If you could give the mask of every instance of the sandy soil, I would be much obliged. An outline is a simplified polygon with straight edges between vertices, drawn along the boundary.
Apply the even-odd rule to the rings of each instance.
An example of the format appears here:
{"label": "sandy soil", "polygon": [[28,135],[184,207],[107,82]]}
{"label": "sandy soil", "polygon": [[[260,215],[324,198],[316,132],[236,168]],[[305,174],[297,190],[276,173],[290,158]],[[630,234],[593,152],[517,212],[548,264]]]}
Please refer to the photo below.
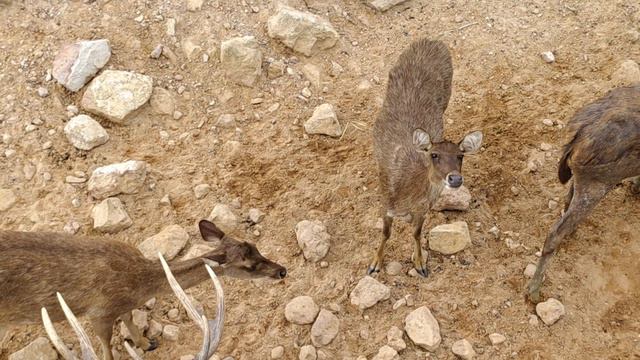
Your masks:
{"label": "sandy soil", "polygon": [[[285,282],[223,280],[227,297],[226,328],[218,354],[239,359],[267,359],[273,346],[284,345],[286,359],[297,359],[298,347],[310,343],[310,326],[291,325],[284,319],[284,305],[295,296],[308,294],[324,307],[334,310],[341,322],[338,338],[322,350],[325,359],[371,358],[385,342],[389,327],[402,325],[409,308],[391,309],[396,300],[411,293],[417,306],[428,305],[440,323],[443,342],[431,356],[411,344],[401,354],[401,359],[452,358],[451,343],[464,337],[473,344],[481,359],[640,359],[640,208],[625,184],[612,191],[553,260],[542,292],[563,301],[568,314],[552,327],[528,323],[534,307],[524,299],[524,266],[534,261],[550,226],[559,217],[561,206],[550,211],[548,200],[562,201],[566,190],[556,179],[556,163],[567,135],[561,128],[580,106],[599,97],[614,85],[609,78],[623,59],[640,60],[640,44],[631,31],[640,31],[640,5],[635,1],[409,1],[381,15],[359,1],[288,1],[294,7],[328,17],[342,37],[335,47],[311,58],[295,54],[266,35],[266,21],[275,8],[270,0],[207,0],[200,11],[188,12],[183,1],[15,1],[0,6],[0,133],[12,134],[16,156],[0,159],[0,186],[14,189],[20,201],[0,217],[0,228],[29,230],[50,229],[60,231],[70,219],[82,223],[80,234],[94,234],[89,213],[95,201],[87,197],[86,188],[64,184],[65,176],[126,159],[145,159],[153,170],[140,194],[120,196],[135,224],[113,237],[134,245],[174,222],[188,228],[193,243],[199,240],[195,223],[208,215],[215,204],[239,200],[241,215],[254,206],[267,213],[258,238],[250,227],[236,234],[256,243],[262,252],[290,269]],[[434,213],[425,228],[460,219],[469,222],[474,245],[452,258],[430,253],[428,279],[380,274],[376,277],[391,288],[391,299],[361,313],[349,303],[348,294],[363,275],[379,238],[377,180],[369,132],[384,95],[386,75],[399,53],[414,39],[424,36],[443,39],[453,52],[455,72],[452,99],[446,115],[446,136],[456,141],[471,128],[485,131],[484,151],[465,160],[464,172],[474,200],[468,213]],[[114,51],[106,68],[143,72],[174,94],[182,119],[157,116],[146,105],[126,127],[100,119],[112,138],[108,143],[87,153],[73,149],[63,135],[67,104],[79,105],[81,93],[73,94],[44,78],[58,49],[64,43],[91,38],[108,38]],[[285,59],[296,72],[308,61],[321,66],[327,93],[314,89],[310,101],[299,100],[305,79],[289,75],[270,81],[265,74],[253,90],[225,83],[217,60],[220,41],[239,35],[255,35],[266,58]],[[332,236],[327,269],[304,261],[295,239],[294,225],[304,219],[322,219]],[[341,139],[305,135],[301,125],[319,103],[334,103],[346,132]],[[144,359],[174,359],[199,349],[196,327],[183,317],[179,342],[164,342]],[[410,227],[398,222],[385,259],[401,261],[406,273],[411,267]],[[39,325],[16,330],[1,359],[45,333]],[[211,61],[188,60],[178,44],[188,38],[211,54]],[[151,317],[168,325],[166,312],[178,304],[173,297],[166,297],[150,312]],[[241,132],[211,128],[222,113],[235,113]],[[178,62],[149,59],[149,54],[159,42],[173,48]],[[191,290],[211,313],[214,306],[210,283]],[[221,147],[228,139],[242,142],[240,157],[226,159]],[[203,200],[195,200],[192,188],[199,183],[211,184],[213,191]],[[166,19],[178,19],[176,38],[165,35]],[[34,178],[27,182],[22,168],[30,161],[38,169]],[[507,342],[491,347],[488,333],[504,333]],[[552,49],[557,62],[547,65],[538,54]],[[329,76],[332,60],[346,69],[337,77]],[[44,123],[28,134],[24,127],[36,118]],[[525,171],[530,158],[541,161],[536,172]],[[496,224],[504,234],[497,240],[487,231]],[[170,193],[173,207],[159,206],[159,200]],[[45,85],[51,95],[40,99],[35,89]],[[506,237],[522,245],[513,251],[505,245]],[[174,147],[159,137],[160,130],[168,131]],[[547,127],[541,120],[552,119],[560,126]],[[553,145],[551,151],[540,151],[541,142]],[[266,111],[274,102],[281,104],[277,112]],[[73,197],[82,200],[79,208],[71,206]],[[255,97],[265,98],[262,104],[250,105]],[[40,150],[45,141],[53,141],[50,149]],[[69,331],[64,332],[69,342],[74,341]]]}

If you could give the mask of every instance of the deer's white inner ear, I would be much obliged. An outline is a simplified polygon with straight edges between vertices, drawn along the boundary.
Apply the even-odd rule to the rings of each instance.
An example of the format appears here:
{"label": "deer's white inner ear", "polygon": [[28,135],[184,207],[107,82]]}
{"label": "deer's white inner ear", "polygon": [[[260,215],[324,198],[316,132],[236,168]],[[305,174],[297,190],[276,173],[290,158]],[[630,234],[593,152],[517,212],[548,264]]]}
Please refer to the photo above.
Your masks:
{"label": "deer's white inner ear", "polygon": [[418,148],[425,151],[429,150],[432,144],[431,143],[430,137],[428,133],[422,129],[419,128],[413,131],[413,144]]}
{"label": "deer's white inner ear", "polygon": [[460,150],[467,154],[472,154],[480,150],[481,144],[482,146],[483,135],[481,131],[475,131],[466,135],[463,139],[459,144]]}

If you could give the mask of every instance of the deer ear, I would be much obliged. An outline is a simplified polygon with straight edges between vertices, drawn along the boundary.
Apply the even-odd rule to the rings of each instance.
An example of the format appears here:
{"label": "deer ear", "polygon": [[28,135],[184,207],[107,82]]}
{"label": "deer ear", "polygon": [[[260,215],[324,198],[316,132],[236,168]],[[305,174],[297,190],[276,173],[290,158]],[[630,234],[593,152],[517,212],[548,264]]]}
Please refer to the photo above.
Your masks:
{"label": "deer ear", "polygon": [[419,128],[413,131],[413,144],[420,150],[426,151],[430,149],[432,145],[430,138],[430,136],[427,132],[422,129]]}
{"label": "deer ear", "polygon": [[483,135],[481,131],[475,131],[466,135],[459,144],[460,150],[467,154],[473,154],[480,150],[481,144],[482,146]]}
{"label": "deer ear", "polygon": [[221,230],[213,223],[207,220],[201,220],[198,225],[202,238],[206,241],[220,243],[224,236],[226,234]]}

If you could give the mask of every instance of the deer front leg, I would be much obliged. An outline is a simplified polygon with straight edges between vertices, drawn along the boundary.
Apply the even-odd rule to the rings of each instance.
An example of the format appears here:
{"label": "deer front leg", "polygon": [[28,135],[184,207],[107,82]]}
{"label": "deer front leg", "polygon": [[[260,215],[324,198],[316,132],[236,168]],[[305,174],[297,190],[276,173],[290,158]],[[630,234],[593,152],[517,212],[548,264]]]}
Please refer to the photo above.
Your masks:
{"label": "deer front leg", "polygon": [[428,270],[425,262],[423,259],[421,240],[422,229],[425,219],[425,214],[413,214],[412,219],[414,243],[414,250],[412,258],[414,266],[418,273],[423,277],[428,277]]}
{"label": "deer front leg", "polygon": [[390,237],[393,218],[385,213],[383,217],[383,221],[382,238],[376,253],[375,253],[372,261],[367,270],[367,274],[370,275],[381,270],[384,253],[384,249],[387,241]]}
{"label": "deer front leg", "polygon": [[631,186],[631,190],[632,194],[637,195],[635,196],[640,196],[640,176],[632,178],[631,182],[632,182]]}
{"label": "deer front leg", "polygon": [[114,319],[110,318],[101,318],[99,319],[93,319],[92,323],[95,333],[98,337],[100,341],[103,354],[103,360],[113,360],[113,357],[110,344],[112,336],[113,326]]}
{"label": "deer front leg", "polygon": [[132,321],[132,314],[130,310],[124,314],[119,317],[123,322],[127,328],[135,345],[145,351],[151,351],[157,348],[157,342],[155,339],[151,340],[147,339],[142,333],[137,326],[134,325]]}

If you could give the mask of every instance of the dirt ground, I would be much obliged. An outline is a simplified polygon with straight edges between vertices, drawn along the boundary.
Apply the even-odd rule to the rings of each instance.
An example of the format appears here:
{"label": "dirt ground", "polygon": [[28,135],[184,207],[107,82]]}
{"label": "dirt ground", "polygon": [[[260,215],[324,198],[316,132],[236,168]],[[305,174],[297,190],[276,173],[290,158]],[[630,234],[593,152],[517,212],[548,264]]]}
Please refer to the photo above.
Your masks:
{"label": "dirt ground", "polygon": [[[319,305],[334,311],[340,320],[339,336],[320,354],[325,359],[372,358],[385,343],[388,328],[402,325],[411,308],[428,305],[441,326],[442,344],[431,355],[410,343],[400,354],[402,359],[452,359],[451,344],[464,337],[471,342],[481,359],[640,359],[640,199],[633,197],[625,183],[611,192],[554,259],[548,271],[542,294],[562,300],[568,314],[553,326],[528,323],[535,306],[525,300],[523,268],[534,261],[550,226],[558,217],[566,189],[557,180],[556,167],[561,147],[568,137],[562,127],[579,107],[601,96],[614,85],[610,76],[624,59],[640,60],[640,4],[633,0],[599,1],[409,1],[382,14],[367,7],[364,1],[288,0],[290,5],[328,18],[341,35],[338,45],[311,58],[293,52],[267,36],[266,22],[276,6],[267,0],[206,0],[201,10],[190,12],[182,1],[155,0],[107,1],[15,1],[0,5],[0,133],[14,136],[12,145],[0,144],[0,187],[14,189],[19,202],[0,216],[0,229],[59,230],[72,219],[82,224],[79,234],[95,235],[89,214],[96,201],[88,197],[86,187],[65,184],[65,177],[78,170],[90,174],[96,167],[129,159],[146,160],[152,169],[142,192],[119,196],[135,224],[113,237],[135,245],[173,223],[188,229],[192,243],[199,241],[196,222],[208,216],[215,203],[239,203],[238,215],[255,206],[267,213],[257,237],[252,226],[235,234],[256,243],[263,254],[289,268],[289,277],[282,282],[223,279],[227,301],[226,325],[218,356],[239,359],[267,359],[273,346],[285,346],[285,359],[297,359],[300,346],[310,344],[310,326],[291,325],[284,317],[284,305],[295,296],[311,295]],[[376,275],[379,280],[391,287],[391,298],[362,313],[350,304],[348,295],[363,275],[379,238],[377,178],[369,133],[384,96],[387,72],[399,54],[412,40],[425,36],[442,39],[451,48],[454,64],[453,94],[446,115],[446,137],[456,141],[472,128],[484,130],[484,151],[465,160],[463,171],[474,201],[468,213],[434,213],[424,229],[455,220],[468,221],[474,245],[453,257],[431,253],[428,265],[432,273],[428,279],[409,277],[411,246],[409,225],[396,222],[385,260],[403,262],[403,276]],[[147,104],[125,127],[100,119],[112,140],[88,153],[74,149],[63,135],[68,105],[79,105],[82,92],[71,93],[44,77],[61,45],[78,40],[108,38],[113,54],[106,68],[143,72],[174,94],[182,119],[155,115]],[[265,58],[262,77],[254,89],[227,84],[219,68],[219,42],[240,35],[255,35]],[[294,225],[304,219],[322,219],[332,236],[327,269],[305,261],[295,239]],[[267,58],[284,59],[297,74],[307,61],[320,66],[326,93],[314,88],[308,102],[298,97],[306,82],[301,75],[287,75],[273,80],[266,78]],[[324,101],[335,105],[345,132],[341,139],[305,134],[301,124]],[[183,315],[179,342],[162,341],[158,349],[145,355],[145,359],[175,359],[199,350],[200,337],[196,327]],[[14,332],[2,359],[45,333],[41,326],[27,326]],[[168,325],[167,310],[178,306],[174,297],[166,296],[150,311],[150,317]],[[211,283],[190,290],[211,315],[215,305]],[[205,63],[200,53],[189,61],[179,45],[188,38],[211,56]],[[235,113],[240,130],[211,128],[219,114]],[[168,45],[177,55],[177,62],[148,57],[156,44]],[[240,157],[227,158],[222,147],[228,139],[242,142]],[[201,201],[194,197],[193,186],[208,182],[213,191]],[[416,305],[392,310],[392,303],[411,293]],[[507,342],[492,347],[487,336],[495,331],[506,336]],[[176,37],[166,36],[166,20],[177,18]],[[557,62],[548,64],[539,57],[542,51],[554,51]],[[29,163],[36,167],[36,176],[27,181],[23,169]],[[339,76],[330,76],[333,60],[345,69]],[[33,132],[25,132],[25,126],[37,118],[43,121]],[[174,206],[160,206],[160,198],[169,193]],[[35,89],[44,85],[51,95],[41,99]],[[503,232],[499,240],[488,232],[495,225]],[[538,162],[536,172],[526,170],[531,159]],[[18,152],[8,160],[3,154],[10,148]],[[159,136],[161,130],[169,132],[171,143]],[[75,342],[69,330],[64,330],[65,340]],[[550,210],[549,200],[559,201],[560,206]],[[506,238],[522,246],[508,248]],[[250,104],[257,96],[265,100],[259,105]],[[71,204],[75,197],[82,201],[78,209]],[[542,119],[552,119],[556,125],[545,126]],[[552,144],[551,150],[542,151],[541,143]],[[267,111],[275,103],[281,104],[276,112]],[[119,331],[112,344],[122,344]],[[52,148],[41,148],[49,140]]]}

